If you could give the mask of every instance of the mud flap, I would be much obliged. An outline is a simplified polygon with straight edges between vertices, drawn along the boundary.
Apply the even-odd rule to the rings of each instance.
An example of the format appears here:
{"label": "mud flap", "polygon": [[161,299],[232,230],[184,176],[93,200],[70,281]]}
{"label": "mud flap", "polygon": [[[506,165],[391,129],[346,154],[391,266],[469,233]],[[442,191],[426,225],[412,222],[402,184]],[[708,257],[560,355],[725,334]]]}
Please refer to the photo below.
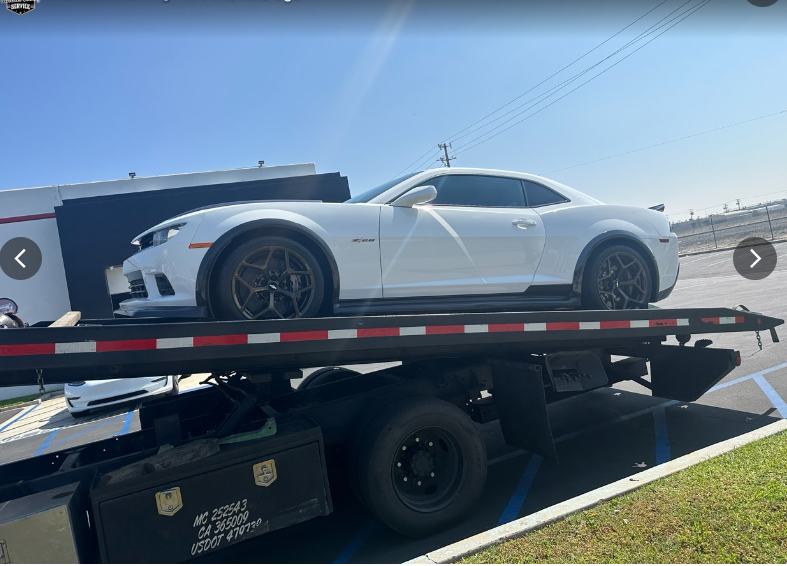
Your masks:
{"label": "mud flap", "polygon": [[652,395],[687,402],[695,401],[734,369],[740,362],[740,352],[727,349],[703,348],[656,344],[651,344],[648,348],[648,358],[650,359]]}
{"label": "mud flap", "polygon": [[495,401],[504,438],[507,444],[547,457],[557,460],[557,455],[547,411],[542,374],[543,369],[541,365],[509,360],[494,359],[488,361],[491,367]]}

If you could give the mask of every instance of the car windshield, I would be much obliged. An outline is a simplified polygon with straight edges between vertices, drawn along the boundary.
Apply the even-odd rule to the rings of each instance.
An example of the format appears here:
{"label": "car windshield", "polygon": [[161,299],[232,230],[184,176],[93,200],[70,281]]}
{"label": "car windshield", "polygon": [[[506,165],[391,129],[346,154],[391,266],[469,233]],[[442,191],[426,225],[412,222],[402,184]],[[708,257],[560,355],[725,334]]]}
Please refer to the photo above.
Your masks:
{"label": "car windshield", "polygon": [[348,203],[367,203],[389,189],[421,172],[419,171],[412,173],[394,179],[376,187],[363,192],[344,202]]}

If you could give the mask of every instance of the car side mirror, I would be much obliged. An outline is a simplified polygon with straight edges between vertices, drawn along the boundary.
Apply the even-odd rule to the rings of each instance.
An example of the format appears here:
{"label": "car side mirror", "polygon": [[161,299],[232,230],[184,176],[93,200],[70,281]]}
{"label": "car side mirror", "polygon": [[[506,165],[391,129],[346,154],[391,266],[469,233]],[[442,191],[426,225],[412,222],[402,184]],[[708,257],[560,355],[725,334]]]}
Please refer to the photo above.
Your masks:
{"label": "car side mirror", "polygon": [[12,314],[12,315],[17,313],[18,307],[14,301],[8,298],[0,298],[0,314]]}
{"label": "car side mirror", "polygon": [[411,207],[420,204],[425,204],[433,200],[437,197],[437,191],[435,187],[431,185],[425,185],[413,189],[398,198],[392,202],[392,206],[401,207]]}

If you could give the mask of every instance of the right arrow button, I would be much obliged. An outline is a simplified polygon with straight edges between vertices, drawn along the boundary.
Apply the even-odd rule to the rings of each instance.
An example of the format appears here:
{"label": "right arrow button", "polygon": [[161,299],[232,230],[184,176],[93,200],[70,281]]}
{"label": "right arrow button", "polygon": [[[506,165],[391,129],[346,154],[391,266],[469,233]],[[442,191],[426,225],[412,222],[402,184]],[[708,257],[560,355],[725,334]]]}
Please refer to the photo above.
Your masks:
{"label": "right arrow button", "polygon": [[739,243],[735,249],[733,255],[733,261],[736,271],[745,278],[751,280],[760,280],[765,278],[773,272],[776,266],[777,256],[775,249],[771,243],[762,238],[753,237],[755,238],[748,238]]}

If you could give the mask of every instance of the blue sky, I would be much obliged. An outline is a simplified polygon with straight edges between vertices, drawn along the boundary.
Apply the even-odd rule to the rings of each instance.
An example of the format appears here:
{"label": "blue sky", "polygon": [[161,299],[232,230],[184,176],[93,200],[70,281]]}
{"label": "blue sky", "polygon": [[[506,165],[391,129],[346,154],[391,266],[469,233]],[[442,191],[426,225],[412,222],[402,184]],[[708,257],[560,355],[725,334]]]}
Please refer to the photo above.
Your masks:
{"label": "blue sky", "polygon": [[[659,4],[660,0],[585,2],[445,2],[440,0],[387,3],[261,0],[204,0],[65,2],[42,0],[33,12],[22,16],[0,11],[0,109],[0,189],[112,179],[134,171],[140,176],[252,166],[263,158],[267,165],[315,161],[318,171],[347,174],[354,194],[388,180],[443,140],[515,98]],[[608,202],[643,205],[666,202],[668,214],[770,193],[787,198],[787,113],[637,153],[548,174],[554,170],[787,109],[787,0],[759,9],[744,0],[715,0],[615,67],[538,114],[483,144],[458,154],[454,165],[509,169],[544,174]],[[599,61],[686,1],[668,0],[662,6],[520,102]],[[455,148],[476,136],[454,141]]]}

